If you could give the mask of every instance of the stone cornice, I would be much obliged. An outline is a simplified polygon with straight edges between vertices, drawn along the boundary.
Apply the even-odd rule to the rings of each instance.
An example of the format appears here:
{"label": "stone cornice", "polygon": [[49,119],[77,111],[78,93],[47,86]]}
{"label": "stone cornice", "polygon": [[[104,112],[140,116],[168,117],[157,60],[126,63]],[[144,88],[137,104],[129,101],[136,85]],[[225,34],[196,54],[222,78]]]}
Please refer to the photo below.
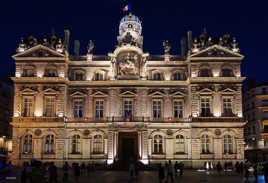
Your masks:
{"label": "stone cornice", "polygon": [[49,83],[53,82],[58,83],[58,82],[63,83],[65,83],[67,79],[66,78],[58,77],[11,77],[12,80],[17,83],[20,82],[25,82],[40,83]]}
{"label": "stone cornice", "polygon": [[190,78],[190,83],[212,83],[210,82],[217,83],[240,83],[242,82],[247,78],[243,77],[194,77]]}

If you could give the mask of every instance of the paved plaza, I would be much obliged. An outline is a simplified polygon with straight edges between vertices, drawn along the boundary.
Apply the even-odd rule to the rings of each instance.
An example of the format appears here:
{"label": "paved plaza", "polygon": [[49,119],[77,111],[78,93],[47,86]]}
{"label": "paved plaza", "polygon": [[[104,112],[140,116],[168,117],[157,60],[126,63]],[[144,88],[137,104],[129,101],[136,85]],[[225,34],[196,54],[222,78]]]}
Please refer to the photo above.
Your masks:
{"label": "paved plaza", "polygon": [[[89,182],[96,183],[129,183],[133,182],[144,183],[158,183],[158,171],[140,171],[138,178],[130,178],[128,171],[95,171],[89,176],[84,175],[80,177],[79,183],[91,183]],[[174,183],[242,183],[247,182],[242,177],[238,175],[228,171],[228,174],[223,174],[219,176],[216,172],[212,171],[213,172],[199,172],[195,170],[185,170],[184,176],[180,177],[176,177]],[[0,183],[19,183],[19,174],[17,180],[4,180],[0,181]],[[71,170],[70,174],[70,178],[69,182],[75,183],[74,177]],[[59,176],[58,183],[62,183],[62,172],[63,171],[59,170]],[[258,176],[258,183],[264,183],[263,176]],[[254,178],[250,176],[249,183],[255,182]]]}

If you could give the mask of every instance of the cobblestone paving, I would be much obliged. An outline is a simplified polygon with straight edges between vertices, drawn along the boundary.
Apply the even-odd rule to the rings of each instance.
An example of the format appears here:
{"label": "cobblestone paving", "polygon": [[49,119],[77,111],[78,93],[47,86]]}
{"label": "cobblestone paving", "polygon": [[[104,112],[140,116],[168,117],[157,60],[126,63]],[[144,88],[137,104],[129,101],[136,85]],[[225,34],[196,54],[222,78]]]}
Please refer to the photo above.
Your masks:
{"label": "cobblestone paving", "polygon": [[[158,175],[156,171],[140,171],[138,178],[130,178],[128,171],[95,171],[97,172],[92,172],[90,176],[82,175],[79,180],[79,183],[130,183],[134,182],[139,183],[158,183]],[[198,172],[194,170],[186,170],[184,175],[181,177],[176,177],[173,183],[247,183],[241,176],[231,173],[219,175],[215,172],[208,172],[210,173],[202,172]],[[4,180],[0,181],[0,183],[19,183],[19,175],[17,181],[11,180]],[[76,183],[72,174],[70,171],[70,178],[68,182],[73,183]],[[58,183],[62,183],[62,173],[63,172],[59,171],[59,176]],[[264,183],[263,176],[258,176],[258,183]],[[248,183],[253,183],[256,181],[251,176]]]}

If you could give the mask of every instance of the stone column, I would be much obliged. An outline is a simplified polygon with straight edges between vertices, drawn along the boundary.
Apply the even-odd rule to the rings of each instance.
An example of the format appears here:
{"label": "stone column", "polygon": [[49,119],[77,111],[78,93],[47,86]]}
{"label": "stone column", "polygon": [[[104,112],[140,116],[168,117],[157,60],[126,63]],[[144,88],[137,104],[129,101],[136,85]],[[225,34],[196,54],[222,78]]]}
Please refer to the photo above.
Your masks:
{"label": "stone column", "polygon": [[147,161],[148,160],[149,148],[151,145],[149,143],[150,140],[148,140],[148,133],[149,132],[146,131],[142,132],[142,159]]}
{"label": "stone column", "polygon": [[36,139],[33,139],[33,157],[37,159],[40,159],[41,157],[42,146],[42,142],[40,138]]}
{"label": "stone column", "polygon": [[200,154],[201,144],[201,140],[199,139],[193,139],[191,140],[192,148],[192,157],[193,161],[195,159],[199,160],[197,159],[200,159]]}
{"label": "stone column", "polygon": [[187,148],[188,159],[191,159],[192,157],[192,152],[191,139],[189,138],[187,138],[185,144],[186,142]]}
{"label": "stone column", "polygon": [[244,160],[244,139],[238,139],[236,140],[237,148],[237,159],[240,160]]}
{"label": "stone column", "polygon": [[84,140],[83,138],[82,147],[83,147],[82,152],[82,157],[83,159],[87,159],[90,158],[90,149],[91,151],[90,146],[90,139],[89,138],[85,138]]}
{"label": "stone column", "polygon": [[[34,107],[35,112],[34,115],[37,116],[43,116],[43,94],[42,92],[38,92],[36,96],[35,97],[35,107],[34,105],[35,109]],[[40,89],[41,88],[37,89],[40,90]]]}
{"label": "stone column", "polygon": [[62,160],[64,156],[64,146],[65,140],[63,138],[59,138],[57,139],[56,140],[56,159],[61,159]]}
{"label": "stone column", "polygon": [[113,137],[114,139],[113,133],[114,132],[110,131],[108,133],[108,140],[106,141],[107,147],[107,151],[106,151],[108,154],[108,161],[111,161],[112,162],[114,157],[113,144]]}
{"label": "stone column", "polygon": [[139,130],[138,132],[138,150],[140,160],[142,157],[142,138],[141,140],[142,136],[142,134]]}

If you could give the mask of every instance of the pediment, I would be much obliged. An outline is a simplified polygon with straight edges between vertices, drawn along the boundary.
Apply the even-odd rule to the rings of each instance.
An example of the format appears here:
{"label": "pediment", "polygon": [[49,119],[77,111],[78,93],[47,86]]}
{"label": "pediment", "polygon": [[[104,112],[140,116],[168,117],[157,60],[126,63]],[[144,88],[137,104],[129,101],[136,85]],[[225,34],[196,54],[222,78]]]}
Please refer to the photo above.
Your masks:
{"label": "pediment", "polygon": [[14,58],[14,59],[22,57],[25,58],[29,57],[33,58],[31,57],[37,58],[44,57],[48,58],[46,57],[65,57],[65,55],[57,52],[57,51],[48,47],[41,45],[37,45],[31,48],[26,50],[26,51],[19,53],[18,53],[12,57]]}
{"label": "pediment", "polygon": [[243,58],[243,55],[240,54],[232,51],[226,48],[219,45],[214,45],[191,55],[190,58],[209,57],[230,57]]}
{"label": "pediment", "polygon": [[92,95],[91,93],[91,96],[98,97],[107,97],[107,94],[101,91],[95,91],[95,93],[94,91]]}
{"label": "pediment", "polygon": [[52,88],[48,88],[43,91],[43,92],[47,94],[57,94],[58,92],[58,91]]}
{"label": "pediment", "polygon": [[208,88],[204,88],[199,91],[197,92],[200,94],[210,94],[214,92],[214,91]]}
{"label": "pediment", "polygon": [[186,94],[180,91],[177,91],[173,93],[172,92],[171,96],[176,97],[184,97],[185,95]]}
{"label": "pediment", "polygon": [[69,96],[74,97],[85,97],[86,95],[86,94],[80,91],[76,91],[74,92]]}
{"label": "pediment", "polygon": [[35,94],[39,92],[34,89],[30,88],[24,88],[21,90],[21,94]]}
{"label": "pediment", "polygon": [[137,94],[132,91],[125,91],[121,93],[120,92],[120,96],[133,96],[133,97],[137,95]]}
{"label": "pediment", "polygon": [[235,93],[236,91],[232,89],[228,88],[222,90],[219,92],[227,94],[229,93],[232,94],[230,93]]}
{"label": "pediment", "polygon": [[165,95],[166,94],[160,91],[155,91],[151,93],[150,92],[149,96],[156,97],[164,97]]}

